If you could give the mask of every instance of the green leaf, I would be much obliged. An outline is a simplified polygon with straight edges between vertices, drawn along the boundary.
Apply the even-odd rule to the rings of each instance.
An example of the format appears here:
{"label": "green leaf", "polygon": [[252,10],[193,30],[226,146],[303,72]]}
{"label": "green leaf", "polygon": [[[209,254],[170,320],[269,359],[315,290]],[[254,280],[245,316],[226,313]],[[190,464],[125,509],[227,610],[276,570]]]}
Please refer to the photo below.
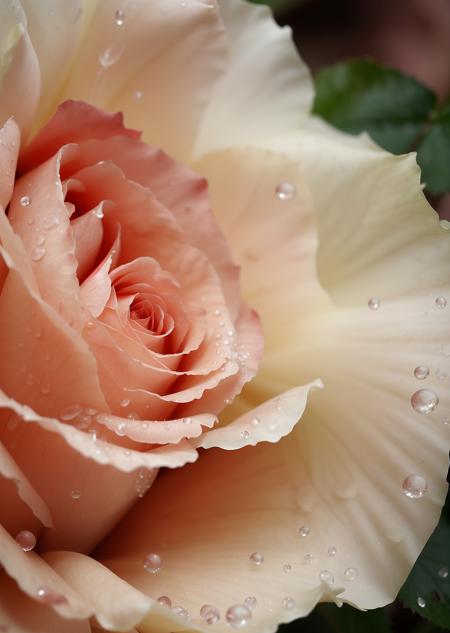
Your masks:
{"label": "green leaf", "polygon": [[351,607],[348,605],[344,605],[340,608],[332,604],[324,604],[319,607],[320,611],[333,633],[390,633],[390,627],[389,620],[386,613],[383,609],[378,609],[367,611],[361,611]]}
{"label": "green leaf", "polygon": [[[422,552],[401,591],[399,597],[404,604],[439,627],[450,629],[450,508],[449,495],[439,523]],[[420,596],[425,600],[426,606],[420,607],[417,601]],[[448,575],[444,577],[444,570],[448,570]]]}
{"label": "green leaf", "polygon": [[358,60],[339,64],[322,70],[316,77],[316,97],[313,111],[339,129],[355,134],[366,130],[378,144],[395,153],[402,153],[412,149],[420,136],[423,126],[436,102],[436,97],[433,92],[412,78],[396,70],[384,68],[369,60]]}
{"label": "green leaf", "polygon": [[433,116],[431,129],[419,145],[417,150],[418,154],[418,162],[422,169],[422,180],[430,192],[436,194],[444,193],[450,191],[450,99],[438,109]]}

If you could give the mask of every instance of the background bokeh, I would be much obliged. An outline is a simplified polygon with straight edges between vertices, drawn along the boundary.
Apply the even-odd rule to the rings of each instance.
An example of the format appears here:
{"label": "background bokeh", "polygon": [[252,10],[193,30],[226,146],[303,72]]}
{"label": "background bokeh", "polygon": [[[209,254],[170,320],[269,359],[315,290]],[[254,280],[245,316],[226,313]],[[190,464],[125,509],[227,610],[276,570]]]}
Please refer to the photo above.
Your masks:
{"label": "background bokeh", "polygon": [[[279,25],[291,25],[296,44],[303,58],[314,73],[327,66],[353,58],[368,57],[383,65],[401,70],[413,76],[436,92],[441,102],[448,97],[450,90],[450,0],[265,0],[272,8]],[[357,612],[346,605],[341,610],[333,605],[320,605],[309,617],[281,627],[279,633],[438,633],[443,630],[436,627],[402,605],[398,599],[393,605],[368,613]],[[444,218],[450,219],[450,194],[429,200]],[[264,0],[254,0],[260,3]]]}

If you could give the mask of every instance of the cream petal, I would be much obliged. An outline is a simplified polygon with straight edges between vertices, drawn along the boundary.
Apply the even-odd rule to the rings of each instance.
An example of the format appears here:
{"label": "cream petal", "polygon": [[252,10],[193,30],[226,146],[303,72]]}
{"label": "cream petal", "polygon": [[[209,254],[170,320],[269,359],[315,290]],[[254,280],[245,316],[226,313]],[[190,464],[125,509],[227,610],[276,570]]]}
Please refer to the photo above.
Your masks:
{"label": "cream petal", "polygon": [[316,381],[308,385],[292,389],[260,405],[226,425],[208,432],[192,443],[197,447],[208,448],[216,447],[228,450],[236,450],[248,445],[253,446],[262,441],[276,443],[283,437],[289,434],[302,416],[304,412],[308,395],[311,389],[324,387],[320,381]]}
{"label": "cream petal", "polygon": [[92,558],[73,552],[54,551],[44,554],[44,560],[57,572],[59,576],[81,596],[87,604],[93,605],[94,616],[97,622],[108,631],[122,631],[138,624],[150,608],[152,601],[144,594],[138,591],[116,576],[109,570]]}
{"label": "cream petal", "polygon": [[0,442],[0,472],[1,476],[14,482],[17,489],[17,493],[26,505],[31,509],[33,513],[45,527],[53,527],[53,521],[49,510],[44,500],[39,495],[25,475],[19,467],[3,444]]}
{"label": "cream petal", "polygon": [[80,35],[82,24],[82,0],[41,0],[37,3],[32,0],[19,0],[26,15],[27,21],[27,31],[38,59],[41,79],[41,95],[38,111],[33,122],[35,130],[39,129],[54,107],[70,66]]}
{"label": "cream petal", "polygon": [[[158,3],[137,0],[124,6],[124,23],[122,27],[115,24],[116,2],[101,2],[96,4],[86,22],[86,27],[62,98],[79,98],[110,111],[126,111],[128,123],[143,131],[146,140],[162,147],[179,158],[187,155],[193,143],[195,134],[216,78],[224,68],[226,54],[223,27],[217,11],[205,0],[194,0],[181,8],[178,0],[168,0],[161,11]],[[181,64],[186,70],[181,76],[178,72]]]}
{"label": "cream petal", "polygon": [[20,131],[16,123],[13,119],[9,119],[0,130],[0,165],[2,172],[2,177],[0,183],[0,205],[5,209],[10,201],[14,186],[16,166],[20,143]]}
{"label": "cream petal", "polygon": [[2,573],[0,577],[0,593],[2,597],[0,601],[0,624],[9,627],[4,630],[13,633],[48,633],[52,632],[63,633],[90,633],[91,629],[88,620],[69,620],[61,616],[52,609],[33,600],[20,590],[12,579]]}
{"label": "cream petal", "polygon": [[3,7],[0,32],[0,124],[4,123],[9,117],[14,116],[21,130],[22,136],[26,138],[30,130],[37,107],[40,95],[41,85],[39,63],[35,52],[26,29],[26,19],[20,4],[17,0],[14,0]]}
{"label": "cream petal", "polygon": [[278,28],[268,7],[256,7],[240,0],[219,1],[220,11],[225,24],[228,41],[228,65],[221,79],[217,83],[206,112],[202,118],[193,154],[198,157],[216,150],[235,146],[258,145],[263,141],[298,128],[309,113],[313,99],[313,87],[308,68],[300,59],[292,41],[290,28]]}
{"label": "cream petal", "polygon": [[[215,605],[221,613],[221,621],[213,626],[220,632],[229,630],[224,613],[233,604],[242,604],[247,596],[256,596],[257,604],[252,613],[252,627],[261,632],[274,632],[279,624],[307,614],[321,598],[329,598],[340,591],[341,577],[332,588],[321,581],[319,572],[328,568],[323,562],[307,564],[303,558],[310,550],[310,543],[298,533],[299,526],[310,519],[299,507],[297,481],[305,471],[299,459],[300,451],[296,448],[294,462],[290,445],[295,435],[291,435],[276,444],[264,444],[235,451],[210,450],[203,452],[197,464],[161,477],[143,499],[110,536],[99,552],[99,559],[119,575],[151,597],[166,595],[189,611],[194,621],[186,629],[207,630],[208,626],[199,618],[199,610],[204,603]],[[155,574],[145,573],[142,562],[148,552],[157,552],[162,558],[161,572]],[[260,566],[251,563],[249,556],[257,550],[266,558]],[[152,631],[151,612],[139,627],[140,631]],[[286,609],[282,604],[285,597],[293,597],[295,604],[292,609]],[[164,513],[158,512],[158,520],[153,522],[150,518],[159,507],[164,507]],[[283,567],[289,563],[293,568],[287,574]]]}

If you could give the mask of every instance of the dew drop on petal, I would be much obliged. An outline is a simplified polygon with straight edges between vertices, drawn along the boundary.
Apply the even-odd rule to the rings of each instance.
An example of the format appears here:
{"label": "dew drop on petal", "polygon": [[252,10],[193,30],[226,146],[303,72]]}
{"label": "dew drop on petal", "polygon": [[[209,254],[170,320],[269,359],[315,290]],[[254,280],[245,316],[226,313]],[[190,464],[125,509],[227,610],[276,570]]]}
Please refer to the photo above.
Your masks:
{"label": "dew drop on petal", "polygon": [[124,399],[120,402],[120,406],[124,408],[128,406],[130,406],[129,405],[131,401],[128,399]]}
{"label": "dew drop on petal", "polygon": [[99,55],[98,59],[101,66],[106,69],[116,63],[120,58],[122,54],[124,49],[123,43],[119,44],[118,43],[111,46],[105,50]]}
{"label": "dew drop on petal", "polygon": [[257,600],[255,596],[247,596],[244,601],[244,605],[251,610],[252,610],[256,607],[257,603]]}
{"label": "dew drop on petal", "polygon": [[99,219],[101,219],[104,217],[104,213],[101,207],[99,207],[101,206],[97,207],[93,210],[93,214]]}
{"label": "dew drop on petal", "polygon": [[290,573],[292,571],[292,567],[291,564],[287,563],[283,565],[283,572],[286,573]]}
{"label": "dew drop on petal", "polygon": [[20,198],[20,205],[25,207],[29,206],[31,202],[31,198],[28,196],[25,195]]}
{"label": "dew drop on petal", "polygon": [[74,500],[79,500],[81,497],[81,492],[79,489],[75,488],[71,490],[71,498]]}
{"label": "dew drop on petal", "polygon": [[168,608],[170,608],[172,607],[172,603],[171,599],[167,596],[163,595],[165,596],[160,596],[157,600],[158,603]]}
{"label": "dew drop on petal", "polygon": [[145,558],[143,564],[144,568],[148,573],[155,574],[160,571],[162,564],[161,558],[158,554],[154,553],[149,553]]}
{"label": "dew drop on petal", "polygon": [[133,94],[133,99],[136,101],[141,101],[143,98],[143,91],[139,90],[135,90]]}
{"label": "dew drop on petal", "polygon": [[439,402],[439,399],[437,395],[433,390],[429,389],[420,389],[412,394],[411,399],[411,405],[413,409],[417,412],[421,414],[429,414],[435,409]]}
{"label": "dew drop on petal", "polygon": [[249,437],[250,435],[248,430],[242,430],[240,434],[243,439],[245,440],[249,439]]}
{"label": "dew drop on petal", "polygon": [[183,607],[178,605],[174,605],[171,609],[173,613],[182,617],[188,620],[190,620],[190,615],[188,611]]}
{"label": "dew drop on petal", "polygon": [[33,550],[36,544],[36,537],[31,531],[27,530],[22,530],[17,533],[15,539],[23,551],[27,552]]}
{"label": "dew drop on petal", "polygon": [[426,602],[424,598],[420,596],[417,599],[417,605],[421,608],[425,608],[426,606]]}
{"label": "dew drop on petal", "polygon": [[68,600],[65,596],[46,586],[42,586],[37,589],[36,594],[39,601],[43,604],[51,606],[56,605],[67,604]]}
{"label": "dew drop on petal", "polygon": [[123,10],[119,9],[118,8],[115,12],[114,19],[115,24],[119,27],[123,26],[125,22],[125,14]]}
{"label": "dew drop on petal", "polygon": [[313,555],[309,553],[306,553],[303,558],[304,562],[307,564],[311,563],[313,560]]}
{"label": "dew drop on petal", "polygon": [[32,249],[31,253],[31,257],[32,261],[36,262],[40,261],[44,257],[46,253],[46,249],[42,246],[37,246]]}
{"label": "dew drop on petal", "polygon": [[305,537],[309,535],[310,531],[310,528],[306,526],[301,526],[298,531],[298,532],[301,537]]}
{"label": "dew drop on petal", "polygon": [[445,579],[448,577],[449,573],[449,571],[447,567],[441,567],[438,572],[438,576],[443,579]]}
{"label": "dew drop on petal", "polygon": [[256,417],[252,419],[252,425],[254,426],[258,426],[260,423],[260,418],[258,417]]}
{"label": "dew drop on petal", "polygon": [[319,577],[320,581],[321,581],[328,584],[333,584],[334,582],[334,577],[332,573],[330,571],[326,570],[322,570],[321,572],[320,570]]}
{"label": "dew drop on petal", "polygon": [[242,628],[246,626],[251,620],[251,611],[246,605],[236,604],[228,608],[226,612],[226,620],[232,627],[237,628]]}
{"label": "dew drop on petal", "polygon": [[192,418],[190,417],[187,417],[183,418],[183,423],[187,425],[190,425],[192,422]]}
{"label": "dew drop on petal", "polygon": [[446,298],[442,296],[438,296],[435,300],[435,304],[438,309],[444,309],[447,305],[447,300]]}
{"label": "dew drop on petal", "polygon": [[442,424],[446,425],[450,425],[450,417],[446,416],[444,416],[441,421],[442,421]]}
{"label": "dew drop on petal", "polygon": [[48,231],[54,228],[59,225],[60,221],[57,217],[51,217],[51,216],[46,218],[43,222],[43,228]]}
{"label": "dew drop on petal", "polygon": [[424,366],[417,366],[414,370],[414,375],[418,380],[422,380],[426,379],[429,375],[430,371],[428,367]]}
{"label": "dew drop on petal", "polygon": [[80,405],[76,404],[68,406],[60,412],[60,419],[64,421],[69,421],[74,419],[79,415],[81,414],[83,409]]}
{"label": "dew drop on petal", "polygon": [[446,379],[448,375],[446,370],[441,368],[437,368],[435,372],[436,378],[439,380],[444,380]]}
{"label": "dew drop on petal", "polygon": [[218,609],[212,605],[206,604],[201,607],[200,611],[200,615],[203,620],[208,624],[213,624],[217,623],[220,619],[220,613]]}
{"label": "dew drop on petal", "polygon": [[421,475],[417,474],[411,474],[403,480],[402,488],[404,493],[407,497],[415,499],[423,497],[427,490],[428,486],[427,481]]}
{"label": "dew drop on petal", "polygon": [[297,192],[295,187],[292,183],[288,182],[281,182],[276,186],[275,191],[276,196],[279,200],[284,201],[290,200],[295,197]]}
{"label": "dew drop on petal", "polygon": [[258,552],[252,552],[254,553],[250,554],[249,559],[251,563],[257,566],[260,566],[264,561],[264,556],[262,553]]}
{"label": "dew drop on petal", "polygon": [[346,569],[344,573],[345,578],[350,581],[354,581],[358,576],[358,571],[357,569],[353,567],[350,567]]}
{"label": "dew drop on petal", "polygon": [[369,309],[374,310],[378,310],[380,306],[381,302],[379,298],[377,297],[373,297],[368,300],[368,305]]}
{"label": "dew drop on petal", "polygon": [[296,605],[295,601],[293,598],[289,597],[285,597],[282,601],[282,604],[285,609],[289,610],[293,609]]}
{"label": "dew drop on petal", "polygon": [[335,556],[337,552],[337,548],[334,546],[330,546],[327,551],[329,557],[333,557]]}

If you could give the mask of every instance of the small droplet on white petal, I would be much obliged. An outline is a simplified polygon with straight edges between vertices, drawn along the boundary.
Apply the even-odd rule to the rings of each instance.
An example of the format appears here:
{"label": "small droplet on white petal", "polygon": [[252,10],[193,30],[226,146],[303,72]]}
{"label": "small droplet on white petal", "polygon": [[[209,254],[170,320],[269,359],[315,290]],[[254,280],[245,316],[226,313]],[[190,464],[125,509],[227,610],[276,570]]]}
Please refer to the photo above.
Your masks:
{"label": "small droplet on white petal", "polygon": [[450,417],[448,416],[444,416],[441,421],[442,421],[442,424],[446,425],[450,425]]}
{"label": "small droplet on white petal", "polygon": [[304,555],[303,559],[306,564],[308,564],[312,562],[314,557],[313,556],[312,554],[308,553]]}
{"label": "small droplet on white petal", "polygon": [[256,607],[257,603],[257,600],[255,596],[247,596],[244,601],[244,605],[251,610],[252,610]]}
{"label": "small droplet on white petal", "polygon": [[192,422],[192,418],[190,417],[187,417],[183,418],[183,423],[187,425],[190,425]]}
{"label": "small droplet on white petal", "polygon": [[414,375],[418,380],[422,380],[426,379],[429,375],[430,371],[428,367],[424,366],[417,366],[414,370]]}
{"label": "small droplet on white petal", "polygon": [[337,552],[337,548],[334,546],[330,546],[327,551],[329,557],[333,557],[335,556]]}
{"label": "small droplet on white petal", "polygon": [[421,414],[429,414],[435,409],[439,402],[439,399],[437,395],[433,390],[429,389],[422,389],[413,393],[411,397],[411,405],[413,409],[417,412]]}
{"label": "small droplet on white petal", "polygon": [[20,198],[20,205],[26,207],[30,205],[31,203],[31,198],[28,196],[25,195]]}
{"label": "small droplet on white petal", "polygon": [[248,430],[242,430],[240,434],[243,439],[245,440],[249,439],[249,437],[250,435]]}
{"label": "small droplet on white petal", "polygon": [[160,596],[157,600],[158,603],[168,608],[170,608],[172,607],[172,603],[171,599],[167,596],[163,595],[165,596]]}
{"label": "small droplet on white petal", "polygon": [[143,98],[143,92],[140,90],[135,90],[133,94],[133,99],[136,101],[141,101]]}
{"label": "small droplet on white petal", "polygon": [[256,417],[252,419],[252,425],[256,426],[260,424],[260,418],[258,417]]}
{"label": "small droplet on white petal", "polygon": [[118,8],[115,12],[114,19],[115,24],[119,27],[123,26],[125,22],[125,14],[123,10],[119,9]]}
{"label": "small droplet on white petal", "polygon": [[282,601],[282,604],[285,609],[289,610],[293,609],[296,605],[295,601],[293,598],[289,597],[285,597]]}
{"label": "small droplet on white petal", "polygon": [[173,613],[180,616],[181,617],[185,618],[186,620],[190,620],[190,615],[188,611],[183,607],[178,605],[174,605],[171,609]]}
{"label": "small droplet on white petal", "polygon": [[36,262],[40,261],[44,257],[46,253],[46,249],[42,246],[37,246],[32,249],[31,253],[31,257],[32,261]]}
{"label": "small droplet on white petal", "polygon": [[426,606],[426,602],[424,598],[420,596],[417,599],[417,605],[421,608],[425,608]]}
{"label": "small droplet on white petal", "polygon": [[148,573],[155,574],[159,572],[161,568],[162,564],[162,559],[158,554],[154,553],[149,553],[145,558],[143,564],[144,568]]}
{"label": "small droplet on white petal", "polygon": [[292,567],[291,564],[287,563],[286,562],[283,566],[283,572],[286,573],[286,574],[291,572],[292,571]]}
{"label": "small droplet on white petal", "polygon": [[305,537],[309,535],[310,531],[310,528],[306,526],[301,526],[298,531],[298,532],[301,537]]}
{"label": "small droplet on white petal", "polygon": [[252,552],[254,553],[250,554],[249,559],[251,563],[257,566],[260,566],[264,561],[264,555],[260,552]]}
{"label": "small droplet on white petal", "polygon": [[43,222],[43,228],[48,231],[54,228],[59,225],[60,221],[57,217],[51,217],[51,216],[46,218]]}
{"label": "small droplet on white petal", "polygon": [[435,304],[438,309],[444,309],[447,305],[447,300],[446,298],[442,296],[438,296],[435,300]]}
{"label": "small droplet on white petal", "polygon": [[427,490],[428,486],[427,481],[421,475],[417,474],[410,474],[403,482],[402,487],[404,494],[409,498],[417,499],[423,497]]}
{"label": "small droplet on white petal", "polygon": [[206,604],[201,607],[200,611],[200,615],[203,620],[208,624],[213,624],[217,623],[220,619],[220,613],[218,609],[212,605]]}
{"label": "small droplet on white petal", "polygon": [[237,604],[228,608],[226,612],[226,620],[232,627],[237,628],[242,628],[246,626],[251,620],[252,616],[251,611],[246,605]]}
{"label": "small droplet on white petal", "polygon": [[67,604],[68,600],[65,596],[46,586],[42,586],[37,589],[36,594],[37,598],[41,603],[49,606],[56,605]]}
{"label": "small droplet on white petal", "polygon": [[28,530],[22,530],[17,533],[15,539],[16,541],[23,551],[27,552],[33,550],[36,544],[36,538],[34,534]]}
{"label": "small droplet on white petal", "polygon": [[344,573],[345,578],[349,581],[354,581],[358,576],[358,571],[357,569],[353,567],[350,567],[346,569]]}
{"label": "small droplet on white petal", "polygon": [[436,378],[439,380],[444,380],[446,379],[448,375],[446,370],[442,368],[437,368],[435,372]]}
{"label": "small droplet on white petal", "polygon": [[449,571],[447,567],[441,567],[438,572],[438,576],[443,579],[445,579],[448,577],[449,573]]}
{"label": "small droplet on white petal", "polygon": [[275,191],[276,196],[279,200],[284,201],[290,200],[295,197],[297,192],[295,185],[289,182],[281,182],[276,186]]}
{"label": "small droplet on white petal", "polygon": [[381,302],[379,298],[377,297],[373,297],[368,300],[368,305],[369,309],[374,310],[378,310],[380,306]]}
{"label": "small droplet on white petal", "polygon": [[319,572],[319,580],[330,585],[334,583],[334,577],[332,573],[327,570],[323,570]]}

